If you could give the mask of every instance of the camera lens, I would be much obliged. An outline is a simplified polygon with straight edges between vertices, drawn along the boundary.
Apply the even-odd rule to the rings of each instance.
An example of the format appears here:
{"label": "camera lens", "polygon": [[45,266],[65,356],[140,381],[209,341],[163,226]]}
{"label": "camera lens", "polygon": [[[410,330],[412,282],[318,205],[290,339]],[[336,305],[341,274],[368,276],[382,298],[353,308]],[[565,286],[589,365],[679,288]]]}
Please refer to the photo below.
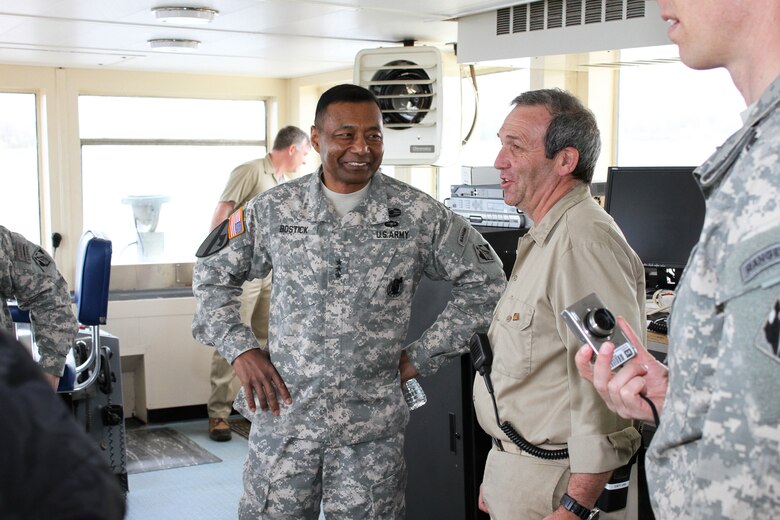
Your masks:
{"label": "camera lens", "polygon": [[615,319],[612,313],[607,308],[598,308],[592,310],[586,315],[585,324],[589,332],[598,337],[607,337],[612,333],[615,325]]}

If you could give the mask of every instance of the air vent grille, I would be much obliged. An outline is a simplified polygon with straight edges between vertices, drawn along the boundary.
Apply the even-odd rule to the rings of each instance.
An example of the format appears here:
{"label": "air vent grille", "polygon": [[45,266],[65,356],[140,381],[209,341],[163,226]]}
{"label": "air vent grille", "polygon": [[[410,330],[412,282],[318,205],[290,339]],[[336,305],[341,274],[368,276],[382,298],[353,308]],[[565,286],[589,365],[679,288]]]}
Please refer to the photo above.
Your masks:
{"label": "air vent grille", "polygon": [[626,15],[627,19],[637,18],[641,18],[645,16],[645,0],[627,0]]}
{"label": "air vent grille", "polygon": [[568,27],[582,24],[582,0],[566,0],[565,9],[566,7],[566,26]]}
{"label": "air vent grille", "polygon": [[511,8],[502,8],[497,11],[496,32],[497,35],[502,35],[509,34],[510,30],[510,12]]}
{"label": "air vent grille", "polygon": [[548,0],[548,5],[547,28],[561,28],[563,23],[563,0]]}
{"label": "air vent grille", "polygon": [[513,21],[513,25],[512,29],[514,33],[523,32],[527,32],[528,20],[528,4],[523,4],[512,8],[513,15],[512,16]]}
{"label": "air vent grille", "polygon": [[544,30],[545,26],[545,0],[541,0],[536,2],[532,2],[530,5],[530,30],[533,31]]}
{"label": "air vent grille", "polygon": [[644,18],[646,14],[645,0],[538,0],[496,10],[496,35],[504,35],[549,29],[558,29],[586,24],[593,24],[637,18]]}
{"label": "air vent grille", "polygon": [[602,20],[602,9],[603,7],[602,0],[585,0],[585,24],[600,23]]}

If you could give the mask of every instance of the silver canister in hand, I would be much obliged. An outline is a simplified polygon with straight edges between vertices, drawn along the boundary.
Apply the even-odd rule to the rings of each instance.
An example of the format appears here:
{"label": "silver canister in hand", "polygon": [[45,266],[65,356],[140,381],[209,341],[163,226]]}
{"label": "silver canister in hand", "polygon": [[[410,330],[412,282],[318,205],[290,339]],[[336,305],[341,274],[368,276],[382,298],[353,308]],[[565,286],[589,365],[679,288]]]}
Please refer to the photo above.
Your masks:
{"label": "silver canister in hand", "polygon": [[426,404],[427,398],[419,382],[414,378],[413,378],[406,381],[402,386],[403,395],[410,410],[414,410],[419,408]]}

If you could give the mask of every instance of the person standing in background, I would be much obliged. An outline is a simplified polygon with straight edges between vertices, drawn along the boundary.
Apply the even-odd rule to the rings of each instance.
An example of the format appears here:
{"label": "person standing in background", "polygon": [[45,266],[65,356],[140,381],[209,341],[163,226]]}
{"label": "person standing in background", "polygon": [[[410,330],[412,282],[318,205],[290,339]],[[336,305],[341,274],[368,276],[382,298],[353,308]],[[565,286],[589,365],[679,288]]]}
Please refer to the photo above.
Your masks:
{"label": "person standing in background", "polygon": [[[293,173],[303,164],[310,149],[309,135],[298,127],[286,126],[279,131],[274,141],[272,151],[263,158],[244,163],[232,171],[214,212],[210,229],[217,227],[236,209],[258,195],[288,180],[288,175]],[[232,436],[228,421],[236,394],[240,385],[230,364],[215,350],[212,357],[210,373],[211,392],[208,399],[209,437],[215,441],[229,441]],[[264,347],[267,340],[270,295],[272,274],[264,278],[248,281],[243,286],[240,308],[242,322],[251,326],[260,346]]]}

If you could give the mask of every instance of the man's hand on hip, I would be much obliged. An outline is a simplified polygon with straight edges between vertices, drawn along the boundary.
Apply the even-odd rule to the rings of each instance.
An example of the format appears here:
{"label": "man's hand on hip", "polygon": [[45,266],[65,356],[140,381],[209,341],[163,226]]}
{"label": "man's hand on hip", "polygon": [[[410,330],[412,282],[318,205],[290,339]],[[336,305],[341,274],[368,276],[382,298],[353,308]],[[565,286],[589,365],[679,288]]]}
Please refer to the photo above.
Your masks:
{"label": "man's hand on hip", "polygon": [[280,412],[278,393],[282,400],[288,405],[292,403],[292,399],[284,382],[271,362],[269,353],[260,349],[251,349],[241,354],[234,360],[232,365],[244,389],[246,396],[248,408],[255,413],[256,409],[254,396],[256,395],[263,411],[270,409],[273,415],[279,416]]}

